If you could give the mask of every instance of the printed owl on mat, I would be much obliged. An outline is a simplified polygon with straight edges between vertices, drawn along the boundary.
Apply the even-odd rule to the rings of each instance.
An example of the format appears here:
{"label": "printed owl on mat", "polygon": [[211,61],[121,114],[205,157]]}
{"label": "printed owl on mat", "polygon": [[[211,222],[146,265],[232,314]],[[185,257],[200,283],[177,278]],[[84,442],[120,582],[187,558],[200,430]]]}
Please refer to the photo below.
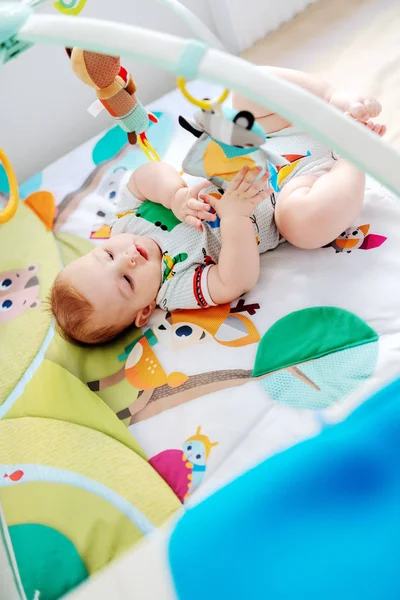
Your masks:
{"label": "printed owl on mat", "polygon": [[340,234],[336,240],[323,247],[325,248],[332,247],[336,253],[350,253],[354,250],[368,250],[380,247],[386,240],[386,237],[378,234],[369,234],[370,224],[366,224],[356,227],[350,227]]}

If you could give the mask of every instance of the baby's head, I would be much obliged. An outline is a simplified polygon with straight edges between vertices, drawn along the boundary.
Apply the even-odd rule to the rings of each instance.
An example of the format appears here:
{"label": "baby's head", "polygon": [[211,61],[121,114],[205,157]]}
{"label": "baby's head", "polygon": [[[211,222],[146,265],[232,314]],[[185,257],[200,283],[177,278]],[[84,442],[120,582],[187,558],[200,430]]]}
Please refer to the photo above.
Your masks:
{"label": "baby's head", "polygon": [[150,238],[125,233],[114,236],[94,249],[88,254],[74,261],[59,273],[50,294],[51,309],[66,340],[92,344],[108,342],[133,323],[138,327],[145,325],[156,306],[156,299],[161,283],[161,251],[157,244]]}

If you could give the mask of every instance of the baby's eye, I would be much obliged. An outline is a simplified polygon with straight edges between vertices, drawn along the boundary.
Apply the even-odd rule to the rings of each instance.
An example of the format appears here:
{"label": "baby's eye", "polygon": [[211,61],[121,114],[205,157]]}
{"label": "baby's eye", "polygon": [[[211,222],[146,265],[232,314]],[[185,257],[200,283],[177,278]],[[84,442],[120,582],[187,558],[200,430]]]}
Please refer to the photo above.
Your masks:
{"label": "baby's eye", "polygon": [[106,252],[111,259],[112,260],[114,260],[114,256],[112,252],[108,251],[106,251]]}
{"label": "baby's eye", "polygon": [[131,282],[131,280],[128,276],[124,275],[124,278],[128,283],[133,290],[132,280]]}

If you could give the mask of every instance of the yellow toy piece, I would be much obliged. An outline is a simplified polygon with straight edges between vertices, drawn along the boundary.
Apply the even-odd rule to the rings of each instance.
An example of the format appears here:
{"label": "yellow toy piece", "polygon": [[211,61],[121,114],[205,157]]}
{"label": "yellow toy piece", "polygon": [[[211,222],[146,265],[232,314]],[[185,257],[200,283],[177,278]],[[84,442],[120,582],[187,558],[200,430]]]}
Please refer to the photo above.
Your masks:
{"label": "yellow toy piece", "polygon": [[109,239],[111,235],[111,227],[107,225],[102,225],[99,229],[91,233],[90,238],[91,239]]}
{"label": "yellow toy piece", "polygon": [[139,136],[137,141],[141,149],[149,160],[154,161],[161,161],[161,159],[154,147],[152,146],[146,138],[143,141],[140,136]]}
{"label": "yellow toy piece", "polygon": [[11,220],[17,211],[19,200],[18,185],[15,173],[12,166],[3,150],[0,147],[0,160],[3,165],[6,174],[8,179],[10,191],[9,195],[9,199],[7,204],[5,208],[0,212],[0,224],[3,224]]}
{"label": "yellow toy piece", "polygon": [[63,14],[71,16],[76,16],[80,14],[86,4],[87,0],[59,0],[53,4],[56,9]]}
{"label": "yellow toy piece", "polygon": [[211,110],[213,104],[217,103],[221,104],[225,101],[229,94],[231,90],[225,89],[219,98],[214,100],[200,100],[195,98],[186,88],[186,79],[182,77],[177,77],[177,86],[180,90],[183,95],[189,102],[203,110]]}

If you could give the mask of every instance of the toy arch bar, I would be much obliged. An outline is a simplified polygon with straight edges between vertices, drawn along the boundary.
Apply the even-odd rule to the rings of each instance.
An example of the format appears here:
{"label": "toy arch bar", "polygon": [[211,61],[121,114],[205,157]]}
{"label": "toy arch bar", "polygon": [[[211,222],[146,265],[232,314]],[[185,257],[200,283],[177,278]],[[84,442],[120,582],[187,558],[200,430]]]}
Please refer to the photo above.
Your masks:
{"label": "toy arch bar", "polygon": [[[37,15],[29,13],[20,26],[15,28],[15,16],[13,23],[16,41],[28,43],[45,43],[71,47],[76,46],[88,50],[114,55],[124,55],[148,62],[184,77],[188,77],[188,63],[191,75],[238,92],[280,114],[333,149],[396,193],[400,195],[400,154],[363,126],[346,117],[339,111],[322,100],[300,88],[260,70],[245,60],[197,42],[135,26],[130,26],[113,22],[88,18],[46,15]],[[7,15],[12,12],[6,3],[3,10],[0,4],[0,34],[7,26]],[[202,52],[193,52],[193,47],[202,48]]]}
{"label": "toy arch bar", "polygon": [[18,185],[16,177],[11,164],[3,150],[0,147],[0,161],[3,165],[6,174],[8,179],[9,187],[9,199],[7,204],[4,209],[0,211],[0,225],[8,221],[13,217],[17,210],[19,201]]}

